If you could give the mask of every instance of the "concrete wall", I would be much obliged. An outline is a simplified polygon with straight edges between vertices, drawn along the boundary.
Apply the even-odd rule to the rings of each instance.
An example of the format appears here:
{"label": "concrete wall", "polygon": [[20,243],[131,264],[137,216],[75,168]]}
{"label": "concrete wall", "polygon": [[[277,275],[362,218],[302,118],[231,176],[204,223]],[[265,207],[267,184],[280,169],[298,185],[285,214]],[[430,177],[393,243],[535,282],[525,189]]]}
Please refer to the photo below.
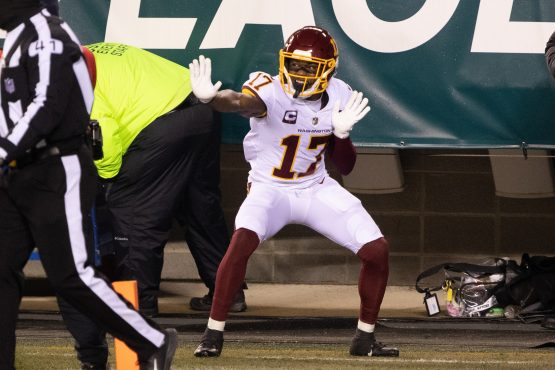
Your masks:
{"label": "concrete wall", "polygon": [[[496,196],[488,151],[402,150],[400,156],[406,188],[400,193],[374,195],[357,194],[391,243],[390,285],[413,285],[416,277],[423,270],[437,263],[467,261],[479,262],[490,256],[506,256],[519,260],[523,252],[534,254],[555,254],[555,198],[531,199],[504,198]],[[264,282],[357,283],[359,265],[356,257],[304,226],[290,225],[283,229],[276,237],[262,245],[251,258],[247,274],[247,280]],[[222,153],[222,180],[223,204],[228,224],[231,231],[234,217],[245,195],[245,183],[249,165],[244,162],[241,146],[224,145]],[[184,242],[180,241],[182,232],[177,226],[172,233],[172,242],[166,253],[173,253],[163,272],[165,277],[197,279],[196,272]],[[380,176],[378,172],[369,176]]]}

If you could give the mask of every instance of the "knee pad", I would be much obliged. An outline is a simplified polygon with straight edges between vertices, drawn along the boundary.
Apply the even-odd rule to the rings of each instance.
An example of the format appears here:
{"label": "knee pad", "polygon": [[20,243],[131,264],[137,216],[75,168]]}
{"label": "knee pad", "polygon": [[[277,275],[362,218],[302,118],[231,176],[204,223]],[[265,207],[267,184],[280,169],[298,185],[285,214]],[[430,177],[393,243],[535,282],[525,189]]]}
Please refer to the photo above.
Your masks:
{"label": "knee pad", "polygon": [[248,229],[244,228],[239,228],[233,233],[230,244],[229,248],[229,252],[240,256],[248,258],[253,253],[260,243],[260,240],[258,234]]}
{"label": "knee pad", "polygon": [[359,250],[357,254],[364,264],[374,265],[375,266],[388,266],[389,250],[389,244],[385,238],[381,237],[371,242],[367,243]]}

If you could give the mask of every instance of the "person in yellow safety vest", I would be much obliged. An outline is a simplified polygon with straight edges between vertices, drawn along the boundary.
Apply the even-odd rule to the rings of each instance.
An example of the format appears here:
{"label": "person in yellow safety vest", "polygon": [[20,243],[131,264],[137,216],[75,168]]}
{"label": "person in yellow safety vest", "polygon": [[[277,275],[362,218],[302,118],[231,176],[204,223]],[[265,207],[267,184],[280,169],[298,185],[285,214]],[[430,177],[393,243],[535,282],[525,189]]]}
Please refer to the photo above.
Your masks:
{"label": "person in yellow safety vest", "polygon": [[[158,297],[163,261],[163,251],[171,230],[173,218],[185,227],[185,238],[196,264],[200,277],[209,290],[205,297],[193,297],[190,302],[191,309],[210,311],[217,269],[229,243],[229,236],[222,211],[219,185],[220,177],[220,123],[209,105],[199,104],[192,92],[188,69],[171,61],[142,49],[118,43],[96,43],[82,48],[94,86],[94,101],[90,119],[98,121],[102,132],[102,158],[95,161],[102,186],[113,237],[109,239],[108,247],[101,245],[103,265],[114,265],[111,277],[115,280],[137,280],[139,291],[139,311],[148,316],[158,315]],[[69,329],[76,339],[78,356],[86,368],[102,368],[106,365],[107,351],[104,333],[95,325],[76,313],[69,305],[61,301],[62,313]],[[242,289],[235,300],[235,311],[244,311],[247,307]],[[97,216],[102,213],[102,207],[97,206]],[[100,216],[99,223],[105,221]]]}
{"label": "person in yellow safety vest", "polygon": [[[194,105],[188,69],[147,51],[126,45],[110,43],[97,43],[86,47],[93,55],[96,70],[95,97],[91,119],[98,120],[102,128],[104,158],[95,162],[101,178],[109,180],[115,178],[122,166],[123,157],[138,135],[158,118],[170,113],[175,113],[184,108],[190,108]],[[191,128],[192,134],[211,130],[211,123],[194,122],[195,127]],[[199,114],[204,113],[201,117],[213,121],[212,112],[195,107]],[[178,126],[191,126],[180,121]],[[164,137],[167,142],[176,139]]]}

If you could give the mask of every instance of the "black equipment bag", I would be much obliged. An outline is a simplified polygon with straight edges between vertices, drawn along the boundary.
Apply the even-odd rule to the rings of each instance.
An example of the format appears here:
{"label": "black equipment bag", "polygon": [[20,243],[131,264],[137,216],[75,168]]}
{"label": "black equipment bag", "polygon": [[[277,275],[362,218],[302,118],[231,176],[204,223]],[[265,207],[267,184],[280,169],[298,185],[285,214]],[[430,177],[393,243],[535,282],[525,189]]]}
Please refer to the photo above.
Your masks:
{"label": "black equipment bag", "polygon": [[[417,291],[428,296],[432,292],[442,289],[447,291],[447,313],[452,316],[483,316],[490,307],[498,307],[505,308],[512,305],[512,310],[525,314],[536,313],[555,312],[555,257],[539,256],[534,256],[524,253],[519,264],[515,261],[497,258],[492,259],[483,265],[463,263],[446,263],[434,266],[423,272],[417,277],[415,286]],[[440,285],[429,287],[421,287],[419,283],[424,279],[444,270],[445,277],[444,282]]]}
{"label": "black equipment bag", "polygon": [[[499,258],[493,258],[481,265],[466,263],[445,263],[431,267],[423,272],[417,277],[415,287],[418,292],[425,294],[425,300],[431,296],[431,292],[438,291],[442,289],[447,292],[447,314],[451,316],[463,316],[468,317],[481,316],[491,308],[497,306],[497,301],[494,294],[499,287],[504,284],[506,275],[506,267],[507,261]],[[430,287],[421,287],[419,283],[424,279],[433,276],[441,271],[445,272],[442,284]]]}
{"label": "black equipment bag", "polygon": [[538,310],[555,310],[555,257],[537,256],[530,256],[525,253],[522,257],[520,265],[517,265],[515,261],[511,261],[511,266],[512,276],[507,276],[506,283],[495,293],[499,304],[503,307],[510,305],[514,305],[522,309],[536,304]]}

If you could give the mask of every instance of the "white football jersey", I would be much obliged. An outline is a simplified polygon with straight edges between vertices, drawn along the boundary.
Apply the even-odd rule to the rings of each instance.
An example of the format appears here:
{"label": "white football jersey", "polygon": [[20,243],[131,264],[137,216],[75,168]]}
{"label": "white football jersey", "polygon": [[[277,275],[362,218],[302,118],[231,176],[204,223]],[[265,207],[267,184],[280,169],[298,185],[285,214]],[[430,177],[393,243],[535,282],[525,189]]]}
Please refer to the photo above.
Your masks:
{"label": "white football jersey", "polygon": [[340,110],[344,107],[351,95],[352,89],[344,82],[336,78],[332,78],[326,90],[328,100],[325,106],[321,108],[323,98],[315,102],[289,96],[283,91],[278,76],[272,76],[263,72],[254,72],[243,86],[243,90],[248,90],[257,96],[265,103],[267,110],[264,117],[250,119],[250,130],[243,142],[244,154],[251,167],[249,174],[249,182],[259,182],[297,188],[305,188],[321,181],[327,174],[324,162],[325,150],[333,133],[331,118],[335,101],[340,100]]}

